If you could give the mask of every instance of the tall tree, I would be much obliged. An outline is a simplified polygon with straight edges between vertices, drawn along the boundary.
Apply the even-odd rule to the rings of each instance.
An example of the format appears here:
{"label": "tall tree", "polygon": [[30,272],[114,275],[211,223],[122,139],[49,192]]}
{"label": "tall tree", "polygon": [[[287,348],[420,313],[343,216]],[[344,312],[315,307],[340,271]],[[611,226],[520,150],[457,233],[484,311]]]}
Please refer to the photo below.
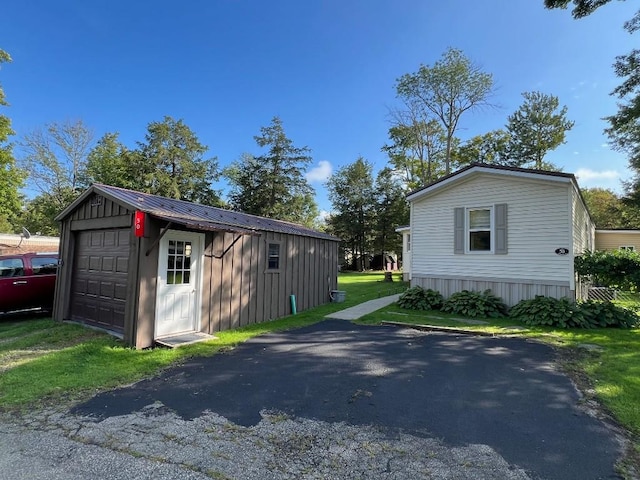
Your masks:
{"label": "tall tree", "polygon": [[[624,153],[628,156],[630,168],[635,172],[634,178],[626,184],[627,196],[627,201],[640,206],[640,49],[634,49],[628,54],[617,56],[614,65],[614,70],[617,76],[623,79],[623,83],[610,92],[620,100],[617,114],[605,118],[609,123],[609,127],[605,130],[614,148]],[[571,2],[574,6],[571,14],[577,19],[590,15],[597,9],[609,3],[611,0],[543,0],[547,8],[567,8]],[[638,10],[632,18],[624,24],[624,29],[630,34],[636,33],[640,28],[640,10]]]}
{"label": "tall tree", "polygon": [[314,226],[318,213],[317,207],[313,198],[314,191],[307,181],[304,175],[308,166],[312,161],[308,147],[295,147],[293,141],[287,137],[280,118],[274,117],[270,125],[260,129],[261,134],[253,138],[259,147],[269,149],[265,154],[257,156],[245,154],[237,161],[231,164],[224,172],[232,186],[229,198],[232,207],[247,213]]}
{"label": "tall tree", "polygon": [[581,191],[584,199],[590,213],[592,219],[598,228],[603,229],[609,229],[626,228],[635,229],[640,228],[640,208],[625,204],[621,198],[611,190],[602,188],[581,189]]}
{"label": "tall tree", "polygon": [[455,150],[452,160],[457,167],[461,167],[476,162],[501,165],[511,165],[509,146],[511,138],[510,134],[504,130],[498,129],[482,135],[474,136]]}
{"label": "tall tree", "polygon": [[204,159],[203,155],[207,151],[207,147],[201,144],[193,131],[181,120],[175,120],[169,116],[165,116],[162,122],[150,122],[144,142],[138,142],[139,154],[133,157],[132,171],[143,181],[142,190],[148,193],[214,206],[221,205],[219,194],[212,187],[212,183],[220,176],[216,158]]}
{"label": "tall tree", "polygon": [[402,238],[395,230],[398,226],[409,224],[409,207],[405,197],[405,191],[402,184],[391,168],[383,168],[377,175],[373,194],[377,197],[374,211],[375,213],[375,230],[373,234],[374,250],[383,254],[390,252],[402,253]]}
{"label": "tall tree", "polygon": [[446,134],[441,126],[436,120],[422,121],[410,117],[402,112],[395,112],[396,123],[389,130],[390,145],[383,146],[382,150],[386,152],[395,171],[402,176],[405,184],[409,190],[417,189],[439,178],[444,172],[444,160],[446,149]]}
{"label": "tall tree", "polygon": [[[93,132],[79,119],[74,122],[52,123],[48,124],[42,129],[37,129],[25,135],[20,145],[23,155],[21,161],[28,174],[29,184],[40,192],[38,201],[30,204],[31,213],[34,217],[46,219],[45,224],[55,224],[53,218],[78,196],[82,187],[82,173],[85,168],[87,158],[93,139]],[[35,212],[36,207],[41,210]],[[46,206],[46,211],[42,210]]]}
{"label": "tall tree", "polygon": [[141,163],[138,153],[130,150],[118,140],[119,133],[106,133],[88,154],[86,167],[82,175],[82,184],[86,187],[93,183],[99,183],[137,190],[145,190],[144,180],[136,168]]}
{"label": "tall tree", "polygon": [[565,133],[573,127],[574,122],[566,119],[567,107],[563,106],[560,110],[558,97],[535,91],[522,93],[525,100],[515,113],[508,117],[507,131],[510,136],[509,150],[513,162],[520,166],[532,166],[538,169],[550,168],[550,164],[544,164],[544,158],[547,153],[565,142]]}
{"label": "tall tree", "polygon": [[[0,232],[9,232],[16,231],[19,227],[22,199],[22,197],[19,192],[24,183],[24,173],[17,165],[13,153],[13,146],[9,141],[9,137],[14,134],[11,125],[10,119],[6,116],[0,114],[0,193]],[[0,48],[0,64],[11,62],[11,56]],[[9,106],[2,87],[0,84],[0,106]]]}
{"label": "tall tree", "polygon": [[466,112],[490,105],[489,100],[493,90],[493,80],[492,75],[482,71],[480,67],[472,63],[460,50],[449,48],[437,62],[432,67],[421,65],[417,72],[404,75],[397,80],[396,87],[397,96],[403,101],[408,110],[419,116],[420,120],[426,123],[431,119],[436,119],[441,123],[446,133],[445,168],[445,173],[451,173],[451,157],[454,144],[454,137],[457,130],[461,116]]}
{"label": "tall tree", "polygon": [[333,173],[327,183],[328,192],[334,213],[328,219],[328,230],[342,239],[342,247],[350,258],[353,266],[357,270],[363,270],[366,266],[363,258],[371,253],[372,226],[374,225],[376,200],[374,191],[372,171],[373,165],[360,156],[354,163],[345,166]]}

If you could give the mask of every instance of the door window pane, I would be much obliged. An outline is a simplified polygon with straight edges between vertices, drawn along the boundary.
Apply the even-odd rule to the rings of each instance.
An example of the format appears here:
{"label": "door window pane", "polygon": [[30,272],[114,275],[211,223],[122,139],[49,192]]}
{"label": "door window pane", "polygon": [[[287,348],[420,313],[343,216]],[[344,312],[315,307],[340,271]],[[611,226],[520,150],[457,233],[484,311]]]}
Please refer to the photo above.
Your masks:
{"label": "door window pane", "polygon": [[191,262],[190,257],[192,250],[192,244],[188,241],[178,241],[170,240],[169,245],[167,263],[167,284],[190,284],[190,274]]}

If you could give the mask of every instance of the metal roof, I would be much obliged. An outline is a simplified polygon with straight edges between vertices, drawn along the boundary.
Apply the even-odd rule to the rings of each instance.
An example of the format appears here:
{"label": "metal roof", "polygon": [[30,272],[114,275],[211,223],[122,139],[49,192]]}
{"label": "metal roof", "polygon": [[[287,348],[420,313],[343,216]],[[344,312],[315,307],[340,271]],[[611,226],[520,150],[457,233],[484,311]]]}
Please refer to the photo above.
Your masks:
{"label": "metal roof", "polygon": [[77,204],[93,192],[103,195],[134,210],[139,210],[157,218],[181,224],[197,230],[227,231],[246,234],[257,234],[261,231],[266,231],[324,239],[334,241],[340,241],[337,237],[302,226],[294,223],[262,217],[224,209],[168,198],[101,184],[94,184],[59,216],[58,220],[64,219],[74,208]]}

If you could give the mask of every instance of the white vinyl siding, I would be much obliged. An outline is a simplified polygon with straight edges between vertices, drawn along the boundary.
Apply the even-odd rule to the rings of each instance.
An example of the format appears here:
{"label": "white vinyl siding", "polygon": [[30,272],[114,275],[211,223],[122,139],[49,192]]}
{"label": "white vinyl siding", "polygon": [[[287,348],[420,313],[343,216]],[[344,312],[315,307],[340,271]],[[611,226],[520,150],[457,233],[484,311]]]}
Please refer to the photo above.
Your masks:
{"label": "white vinyl siding", "polygon": [[[560,256],[555,253],[556,248],[571,248],[571,230],[569,206],[570,182],[558,182],[540,181],[502,175],[479,174],[459,182],[412,202],[412,275],[475,277],[507,279],[523,279],[569,283],[571,255]],[[508,251],[502,255],[454,255],[454,208],[507,204],[508,220],[507,237]]]}
{"label": "white vinyl siding", "polygon": [[595,228],[580,197],[579,193],[575,189],[571,189],[571,202],[573,225],[573,242],[572,246],[574,255],[579,255],[586,250],[594,250],[595,246],[594,244]]}

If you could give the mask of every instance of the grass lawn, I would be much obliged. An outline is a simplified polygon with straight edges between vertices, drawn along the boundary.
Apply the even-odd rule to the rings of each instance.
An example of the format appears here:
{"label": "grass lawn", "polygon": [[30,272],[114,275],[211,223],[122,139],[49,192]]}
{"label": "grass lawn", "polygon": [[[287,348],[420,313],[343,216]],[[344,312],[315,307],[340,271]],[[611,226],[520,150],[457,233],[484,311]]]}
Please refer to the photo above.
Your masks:
{"label": "grass lawn", "polygon": [[380,272],[370,273],[344,273],[339,276],[339,289],[347,291],[345,302],[339,303],[330,303],[296,315],[235,330],[216,333],[219,339],[171,350],[162,348],[138,350],[127,347],[119,340],[109,335],[74,324],[60,323],[47,318],[18,320],[10,318],[0,318],[0,409],[26,409],[46,402],[57,403],[78,400],[99,391],[134,382],[144,377],[156,374],[162,369],[191,357],[212,355],[221,350],[230,348],[252,337],[272,331],[284,330],[308,325],[322,320],[326,314],[373,299],[402,291],[405,287],[398,273],[393,283],[383,282],[384,274]]}

